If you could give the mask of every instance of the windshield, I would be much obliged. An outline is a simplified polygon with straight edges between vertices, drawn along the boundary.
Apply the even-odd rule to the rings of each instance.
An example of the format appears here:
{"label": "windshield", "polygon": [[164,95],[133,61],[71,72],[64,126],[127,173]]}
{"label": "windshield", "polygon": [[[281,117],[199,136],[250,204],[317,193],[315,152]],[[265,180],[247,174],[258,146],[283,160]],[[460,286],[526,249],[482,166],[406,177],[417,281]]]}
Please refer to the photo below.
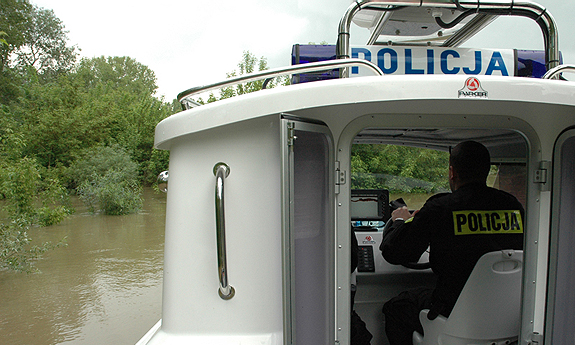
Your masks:
{"label": "windshield", "polygon": [[[351,158],[351,189],[388,189],[390,201],[402,197],[410,209],[420,209],[427,199],[434,194],[450,191],[448,179],[449,153],[432,149],[382,144],[353,144]],[[497,163],[492,165],[487,184],[492,187],[506,191],[514,195],[525,205],[526,177],[526,169],[525,164],[516,164]]]}

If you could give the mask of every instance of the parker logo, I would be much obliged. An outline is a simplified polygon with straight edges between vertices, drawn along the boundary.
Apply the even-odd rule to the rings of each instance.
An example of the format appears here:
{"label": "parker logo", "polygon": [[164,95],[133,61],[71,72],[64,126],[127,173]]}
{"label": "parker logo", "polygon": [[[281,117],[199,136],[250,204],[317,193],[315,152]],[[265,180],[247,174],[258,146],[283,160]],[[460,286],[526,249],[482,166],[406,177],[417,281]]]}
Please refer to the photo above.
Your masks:
{"label": "parker logo", "polygon": [[376,242],[374,241],[372,236],[368,235],[369,236],[366,236],[362,242],[362,244],[375,244]]}
{"label": "parker logo", "polygon": [[471,77],[466,80],[463,88],[458,91],[458,98],[488,98],[488,92],[482,89],[479,80],[475,77]]}

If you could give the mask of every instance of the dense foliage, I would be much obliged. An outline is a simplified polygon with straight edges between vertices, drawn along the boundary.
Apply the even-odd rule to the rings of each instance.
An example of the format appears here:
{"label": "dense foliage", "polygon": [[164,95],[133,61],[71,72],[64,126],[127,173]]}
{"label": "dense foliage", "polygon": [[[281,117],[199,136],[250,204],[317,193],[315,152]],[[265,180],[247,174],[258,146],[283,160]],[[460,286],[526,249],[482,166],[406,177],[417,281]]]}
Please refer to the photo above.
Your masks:
{"label": "dense foliage", "polygon": [[89,207],[92,212],[99,210],[108,215],[121,215],[135,212],[139,210],[142,204],[141,189],[138,183],[138,166],[120,146],[97,146],[86,151],[70,168],[70,174],[77,188],[79,196]]}
{"label": "dense foliage", "polygon": [[387,189],[392,193],[433,193],[449,189],[447,174],[449,163],[449,153],[428,149],[423,149],[412,147],[388,145],[361,144],[363,145],[353,145],[351,161],[352,177],[352,189]]}
{"label": "dense foliage", "polygon": [[[154,129],[158,122],[175,112],[173,105],[155,97],[156,77],[152,70],[129,57],[98,57],[78,60],[78,48],[69,45],[63,23],[55,16],[54,12],[20,0],[0,0],[0,198],[4,212],[0,224],[0,267],[28,271],[32,260],[53,245],[47,243],[34,245],[28,234],[31,227],[56,224],[72,212],[67,202],[68,193],[77,193],[97,211],[110,214],[121,214],[137,211],[141,204],[139,192],[142,184],[152,184],[159,172],[167,169],[168,153],[153,149]],[[94,165],[88,169],[86,162]]]}

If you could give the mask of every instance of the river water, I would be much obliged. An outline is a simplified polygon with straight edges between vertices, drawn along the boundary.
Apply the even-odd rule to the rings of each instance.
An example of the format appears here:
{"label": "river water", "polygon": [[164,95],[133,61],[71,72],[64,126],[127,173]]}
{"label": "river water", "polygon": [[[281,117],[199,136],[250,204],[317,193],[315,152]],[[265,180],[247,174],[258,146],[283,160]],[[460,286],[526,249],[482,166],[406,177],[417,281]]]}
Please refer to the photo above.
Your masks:
{"label": "river water", "polygon": [[165,212],[165,194],[144,189],[144,209],[138,214],[122,216],[91,215],[77,198],[72,200],[76,213],[58,225],[45,228],[33,229],[28,233],[34,240],[57,242],[65,237],[68,245],[48,252],[35,264],[41,272],[29,274],[4,271],[0,272],[0,343],[5,345],[14,344],[38,345],[51,344],[134,344],[161,318],[161,297]]}
{"label": "river water", "polygon": [[[161,295],[166,194],[144,189],[144,209],[138,214],[122,216],[108,216],[89,213],[84,205],[76,197],[71,200],[77,212],[61,223],[51,227],[32,229],[29,234],[36,242],[50,241],[54,243],[65,238],[68,245],[48,252],[35,264],[41,272],[29,274],[6,271],[0,271],[0,345],[22,344],[31,345],[64,344],[93,345],[98,344],[133,345],[161,318]],[[410,207],[419,208],[429,195],[394,195],[393,198],[403,197]]]}

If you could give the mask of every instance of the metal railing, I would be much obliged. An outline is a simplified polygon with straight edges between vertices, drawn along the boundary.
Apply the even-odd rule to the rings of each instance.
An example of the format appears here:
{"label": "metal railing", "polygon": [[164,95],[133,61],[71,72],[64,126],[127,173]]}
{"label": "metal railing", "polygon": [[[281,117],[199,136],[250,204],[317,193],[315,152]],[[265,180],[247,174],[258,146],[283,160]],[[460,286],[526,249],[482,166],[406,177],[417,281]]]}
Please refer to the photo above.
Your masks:
{"label": "metal railing", "polygon": [[564,65],[560,65],[551,69],[546,72],[542,78],[543,79],[551,79],[555,77],[560,73],[565,72],[563,71],[575,72],[575,65],[565,64]]}
{"label": "metal railing", "polygon": [[271,69],[227,79],[223,81],[203,86],[191,88],[178,94],[177,98],[185,110],[197,106],[187,99],[193,95],[218,89],[246,82],[272,78],[289,74],[296,74],[323,71],[332,69],[359,66],[367,67],[377,75],[384,75],[381,69],[376,65],[369,61],[361,59],[348,59],[344,60],[330,60],[290,66],[279,68]]}
{"label": "metal railing", "polygon": [[235,293],[235,289],[230,285],[228,279],[226,246],[225,229],[224,198],[224,181],[230,172],[229,166],[224,163],[217,163],[214,167],[214,174],[216,177],[215,202],[216,226],[217,251],[218,267],[219,287],[218,292],[220,297],[225,300],[228,300],[234,297]]}

